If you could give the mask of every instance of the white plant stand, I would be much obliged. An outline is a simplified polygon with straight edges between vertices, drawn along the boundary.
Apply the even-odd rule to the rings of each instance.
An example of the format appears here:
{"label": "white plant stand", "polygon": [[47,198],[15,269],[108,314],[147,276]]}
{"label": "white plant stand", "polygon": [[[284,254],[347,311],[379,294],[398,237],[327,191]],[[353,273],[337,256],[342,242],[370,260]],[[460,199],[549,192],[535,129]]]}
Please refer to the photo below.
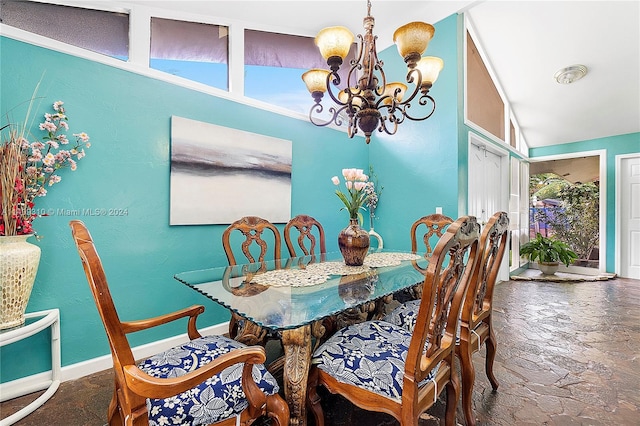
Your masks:
{"label": "white plant stand", "polygon": [[45,389],[47,390],[35,400],[12,415],[0,420],[0,426],[8,426],[20,420],[44,404],[56,391],[60,385],[61,369],[61,361],[59,309],[53,309],[24,314],[26,321],[24,325],[17,328],[4,331],[0,334],[0,347],[22,340],[51,327],[51,362],[50,378],[40,379],[40,374],[32,376],[39,379],[31,380],[20,379],[0,385],[0,403],[8,400]]}

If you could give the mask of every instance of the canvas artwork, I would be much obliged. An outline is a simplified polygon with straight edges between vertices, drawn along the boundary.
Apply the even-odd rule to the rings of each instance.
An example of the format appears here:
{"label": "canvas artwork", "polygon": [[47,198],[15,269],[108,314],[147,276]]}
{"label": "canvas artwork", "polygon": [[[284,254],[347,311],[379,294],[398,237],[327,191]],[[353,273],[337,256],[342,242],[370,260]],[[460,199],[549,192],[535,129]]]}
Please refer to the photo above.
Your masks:
{"label": "canvas artwork", "polygon": [[285,223],[290,219],[291,195],[292,145],[291,141],[173,116],[171,120],[170,214],[170,225],[229,224],[244,216],[259,216],[273,223]]}

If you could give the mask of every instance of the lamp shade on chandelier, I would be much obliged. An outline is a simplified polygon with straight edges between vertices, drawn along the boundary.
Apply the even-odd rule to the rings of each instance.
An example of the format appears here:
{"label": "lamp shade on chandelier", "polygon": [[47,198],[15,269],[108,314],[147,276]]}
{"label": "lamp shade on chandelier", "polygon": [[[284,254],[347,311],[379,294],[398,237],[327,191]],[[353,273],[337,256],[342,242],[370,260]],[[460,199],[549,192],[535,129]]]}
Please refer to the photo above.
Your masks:
{"label": "lamp shade on chandelier", "polygon": [[[301,76],[315,102],[310,111],[309,118],[314,125],[321,126],[332,124],[340,126],[347,120],[349,138],[362,131],[368,145],[372,133],[377,129],[388,134],[395,134],[399,125],[406,119],[417,121],[428,119],[435,110],[435,101],[428,93],[443,67],[444,63],[440,58],[429,56],[422,57],[435,31],[432,25],[422,22],[411,22],[397,29],[392,38],[407,66],[406,84],[399,82],[387,82],[383,68],[383,63],[378,58],[376,48],[377,36],[373,36],[374,19],[371,15],[371,1],[367,0],[367,14],[363,22],[366,34],[357,36],[359,43],[356,59],[350,62],[346,81],[342,82],[338,72],[354,41],[354,36],[347,28],[339,26],[326,28],[320,31],[316,37],[315,42],[330,69],[311,69]],[[332,103],[326,112],[322,101],[326,92],[331,99]],[[412,110],[412,101],[417,98],[415,105]]]}

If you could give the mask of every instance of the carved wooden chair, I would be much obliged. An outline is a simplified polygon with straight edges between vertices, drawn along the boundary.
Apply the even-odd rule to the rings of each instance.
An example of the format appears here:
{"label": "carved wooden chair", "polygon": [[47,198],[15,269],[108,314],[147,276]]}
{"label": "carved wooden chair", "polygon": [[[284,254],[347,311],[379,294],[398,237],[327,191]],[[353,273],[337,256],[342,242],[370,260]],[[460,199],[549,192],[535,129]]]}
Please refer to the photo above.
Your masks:
{"label": "carved wooden chair", "polygon": [[[231,238],[234,231],[239,231],[245,238],[241,245],[241,250],[249,263],[264,262],[270,247],[267,242],[263,237],[263,232],[268,229],[273,236],[273,259],[277,261],[281,258],[281,236],[276,226],[270,222],[262,218],[255,216],[246,216],[234,222],[223,232],[222,239],[224,251],[228,259],[229,265],[233,266],[238,264],[232,246]],[[258,257],[255,256],[254,247],[258,248]]]}
{"label": "carved wooden chair", "polygon": [[[196,328],[196,317],[204,311],[204,306],[195,305],[172,313],[149,319],[121,322],[112,299],[103,267],[88,230],[81,221],[70,221],[72,234],[80,256],[84,270],[107,335],[112,355],[115,384],[113,396],[108,409],[108,421],[110,425],[137,425],[164,424],[169,418],[183,425],[201,424],[248,425],[261,416],[268,416],[279,426],[288,425],[289,411],[286,402],[279,396],[277,382],[262,364],[267,359],[263,347],[249,347],[222,336],[201,336]],[[182,318],[188,318],[187,330],[190,341],[140,362],[136,363],[127,339],[127,334],[155,327]]]}
{"label": "carved wooden chair", "polygon": [[[281,236],[276,226],[265,219],[255,216],[245,216],[234,222],[223,232],[222,239],[223,247],[230,266],[238,265],[232,246],[232,235],[241,233],[245,240],[240,243],[240,250],[249,263],[265,262],[269,249],[269,243],[262,237],[266,229],[273,239],[273,259],[278,263],[281,258]],[[231,318],[229,324],[229,334],[231,338],[238,338],[238,334],[242,333],[240,340],[249,344],[264,343],[266,337],[266,331],[254,324],[250,323],[235,312],[231,312]]]}
{"label": "carved wooden chair", "polygon": [[509,220],[507,212],[497,212],[492,216],[484,227],[480,240],[481,255],[469,287],[462,310],[461,319],[460,342],[458,349],[462,370],[462,404],[467,426],[475,426],[475,419],[472,408],[472,394],[475,378],[475,372],[472,360],[472,354],[480,350],[481,346],[486,343],[485,371],[494,391],[498,388],[499,384],[493,373],[493,367],[496,351],[497,342],[492,323],[492,307],[493,291],[504,255],[507,250],[509,233]]}
{"label": "carved wooden chair", "polygon": [[402,327],[382,320],[368,321],[343,328],[321,345],[313,354],[307,402],[318,426],[324,426],[322,409],[316,387],[321,384],[332,393],[338,393],[363,409],[388,413],[397,419],[401,425],[417,425],[419,415],[434,404],[443,388],[447,389],[446,425],[455,425],[456,407],[459,394],[459,380],[454,364],[456,331],[465,293],[476,262],[480,228],[474,217],[462,217],[451,224],[436,246],[428,266],[424,283],[424,290],[413,332]]}
{"label": "carved wooden chair", "polygon": [[418,253],[418,231],[422,229],[422,226],[427,228],[422,236],[422,240],[426,249],[425,253],[425,257],[428,257],[432,252],[433,237],[441,238],[447,226],[454,221],[449,217],[441,214],[432,214],[423,217],[417,220],[412,224],[411,231],[411,252]]}
{"label": "carved wooden chair", "polygon": [[[318,247],[320,255],[326,253],[325,236],[323,226],[314,218],[307,215],[297,215],[286,224],[283,232],[286,245],[291,257],[314,255],[316,252],[316,246]],[[293,230],[294,227],[298,232],[298,236],[296,240],[299,253],[296,252],[296,246],[292,240],[291,234]]]}
{"label": "carved wooden chair", "polygon": [[[421,238],[425,247],[424,257],[428,259],[432,252],[432,248],[442,236],[447,226],[454,221],[449,217],[441,214],[431,214],[420,218],[413,223],[410,231],[411,241],[411,251],[418,254],[418,238],[424,227],[425,228]],[[412,299],[418,299],[421,297],[422,285],[417,285],[397,295],[396,298],[401,302],[405,302]],[[417,261],[414,261],[413,264],[416,269],[424,273],[425,269],[419,265]]]}

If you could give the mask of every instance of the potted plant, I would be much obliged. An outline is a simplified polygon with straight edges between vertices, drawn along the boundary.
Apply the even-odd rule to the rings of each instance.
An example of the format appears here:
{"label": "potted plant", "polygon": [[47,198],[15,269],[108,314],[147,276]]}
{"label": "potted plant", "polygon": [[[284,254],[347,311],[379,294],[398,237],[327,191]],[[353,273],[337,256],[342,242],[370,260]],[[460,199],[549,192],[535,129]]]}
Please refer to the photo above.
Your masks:
{"label": "potted plant", "polygon": [[576,253],[571,250],[567,244],[559,240],[547,237],[543,237],[539,232],[536,237],[520,247],[520,255],[525,257],[532,261],[537,261],[539,267],[542,272],[547,275],[553,275],[557,270],[560,263],[568,266],[577,259]]}

